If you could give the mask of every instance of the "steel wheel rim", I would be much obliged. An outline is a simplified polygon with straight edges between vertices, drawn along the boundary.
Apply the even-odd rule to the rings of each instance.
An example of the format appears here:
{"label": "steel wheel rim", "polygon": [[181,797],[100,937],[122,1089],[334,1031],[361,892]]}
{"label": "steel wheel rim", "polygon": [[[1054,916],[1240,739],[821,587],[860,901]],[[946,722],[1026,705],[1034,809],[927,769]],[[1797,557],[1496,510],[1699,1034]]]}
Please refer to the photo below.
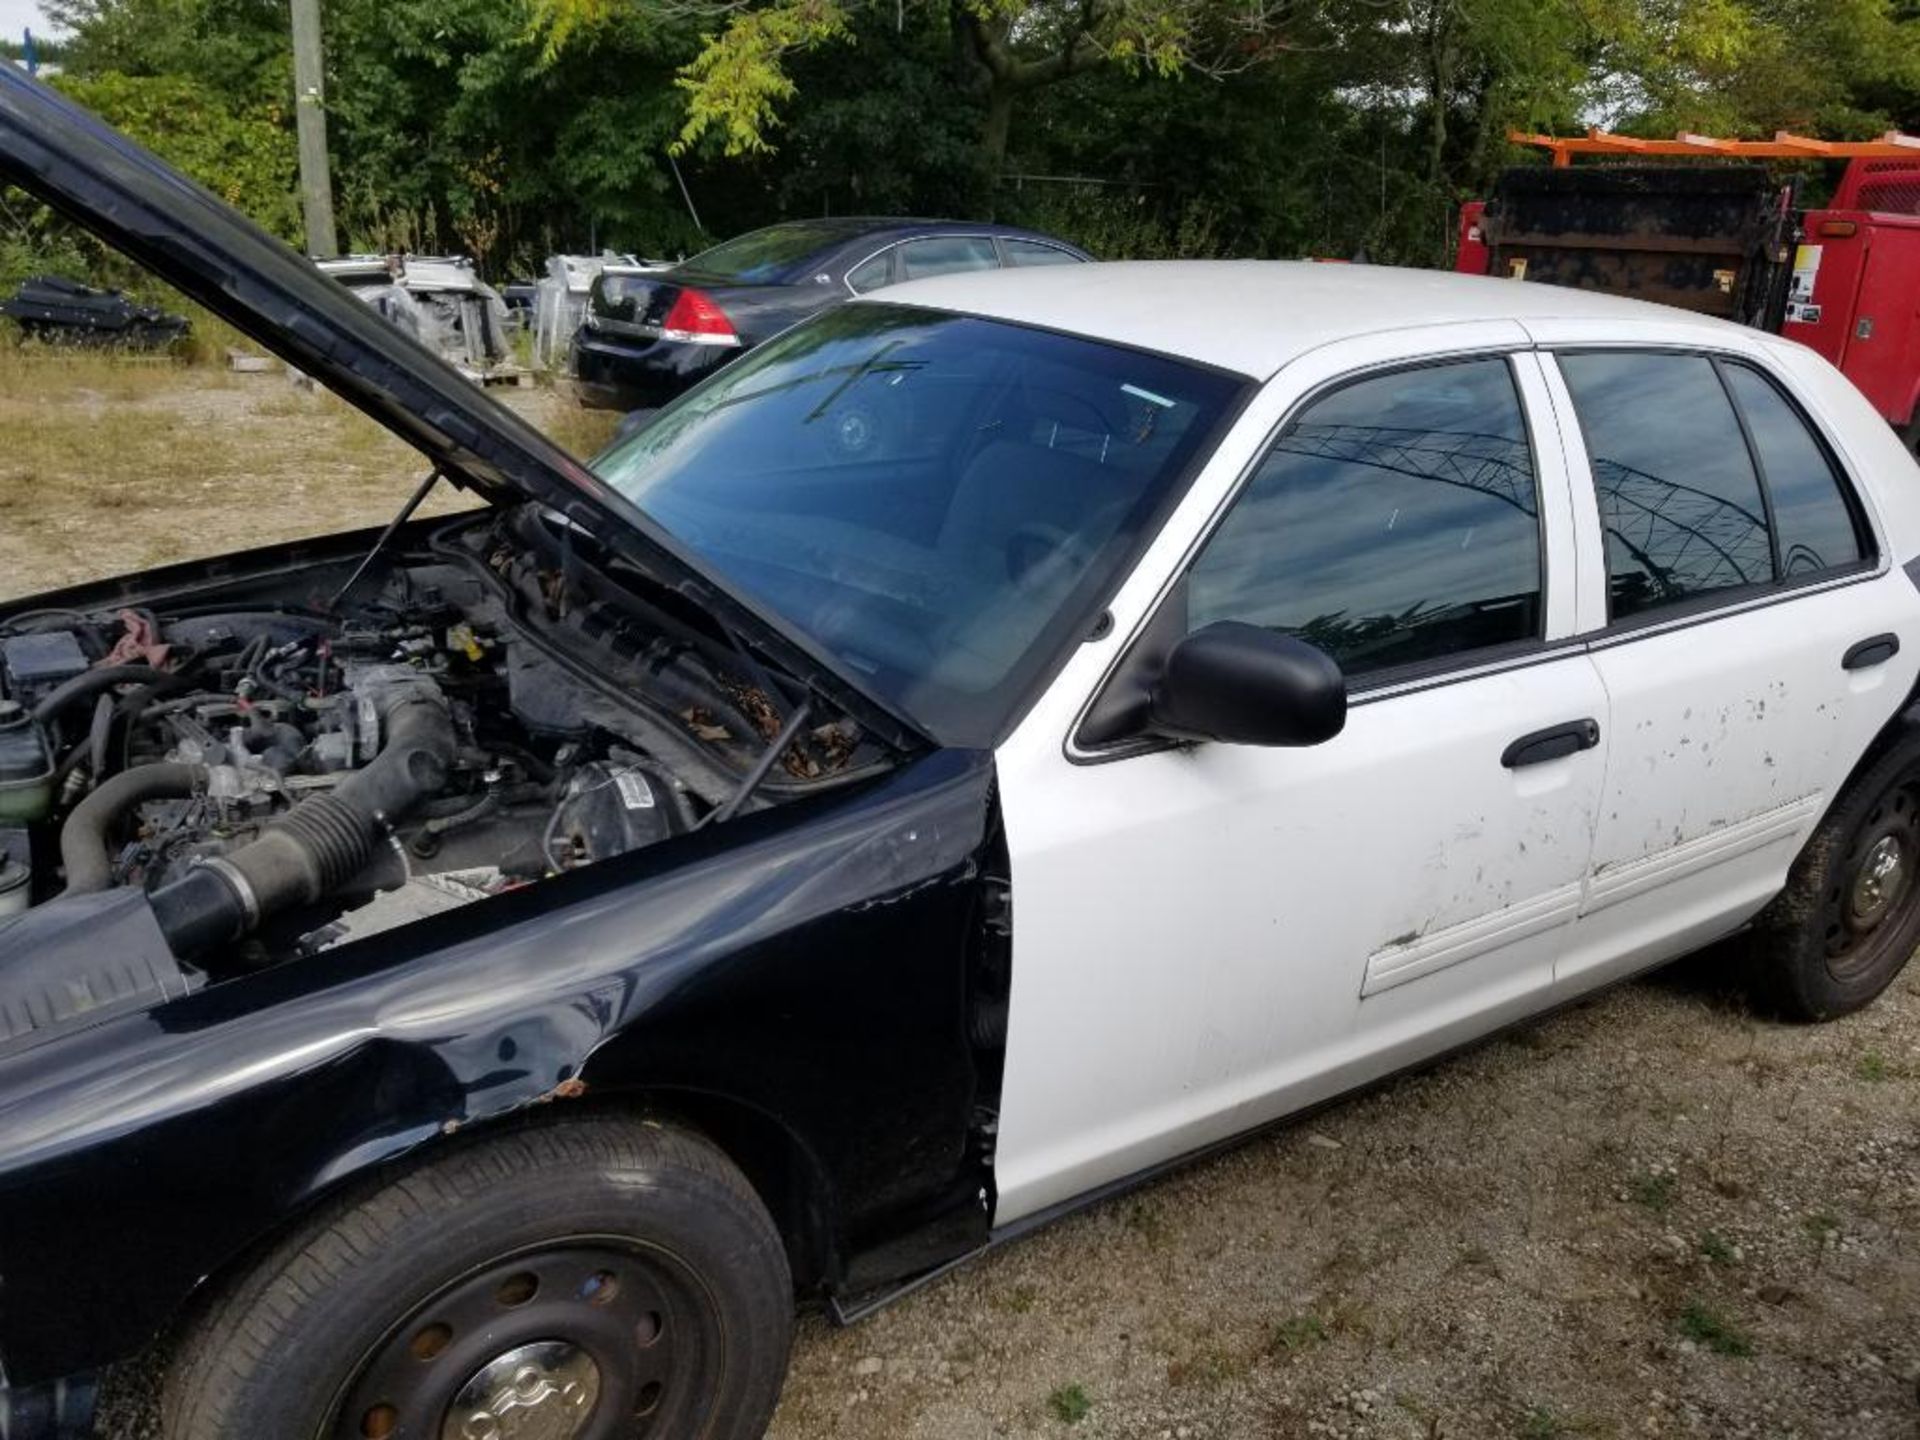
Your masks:
{"label": "steel wheel rim", "polygon": [[1894,942],[1911,928],[1920,900],[1920,779],[1911,779],[1892,787],[1876,804],[1861,825],[1829,887],[1825,944],[1827,969],[1837,981],[1851,981],[1880,964],[1890,936]]}
{"label": "steel wheel rim", "polygon": [[350,1372],[320,1436],[324,1440],[634,1440],[667,1436],[679,1419],[701,1406],[713,1363],[713,1306],[704,1286],[677,1258],[624,1236],[580,1236],[527,1246],[476,1267],[440,1287],[366,1350]]}

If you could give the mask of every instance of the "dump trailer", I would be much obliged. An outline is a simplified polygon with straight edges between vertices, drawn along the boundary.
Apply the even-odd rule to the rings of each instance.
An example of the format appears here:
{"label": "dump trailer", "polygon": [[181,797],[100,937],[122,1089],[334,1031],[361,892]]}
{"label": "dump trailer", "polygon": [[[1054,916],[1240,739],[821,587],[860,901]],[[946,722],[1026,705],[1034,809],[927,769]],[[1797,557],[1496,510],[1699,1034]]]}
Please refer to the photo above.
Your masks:
{"label": "dump trailer", "polygon": [[[1456,269],[1518,280],[1608,291],[1726,318],[1802,341],[1840,367],[1911,445],[1920,445],[1920,138],[1893,134],[1871,143],[1826,142],[1782,134],[1769,143],[1682,136],[1671,142],[1591,133],[1579,139],[1515,135],[1514,140],[1549,149],[1551,167],[1518,167],[1503,174],[1489,200],[1463,206]],[[1830,206],[1810,210],[1799,207],[1796,186],[1774,182],[1760,160],[1846,159],[1849,165]],[[1576,155],[1602,156],[1612,163],[1575,166]]]}

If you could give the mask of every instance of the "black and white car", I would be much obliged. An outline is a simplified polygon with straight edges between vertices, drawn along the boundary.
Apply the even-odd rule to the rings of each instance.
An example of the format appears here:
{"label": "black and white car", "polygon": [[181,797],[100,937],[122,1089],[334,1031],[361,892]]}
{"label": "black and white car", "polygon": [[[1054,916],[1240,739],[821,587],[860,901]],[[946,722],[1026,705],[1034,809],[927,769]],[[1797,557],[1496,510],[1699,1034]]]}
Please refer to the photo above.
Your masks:
{"label": "black and white car", "polygon": [[1479,278],[1283,265],[1070,266],[929,280],[836,308],[742,358],[585,469],[290,253],[18,73],[0,68],[0,175],[79,219],[394,429],[482,510],[81,586],[0,609],[0,899],[17,911],[0,932],[0,1437],[84,1434],[98,1373],[170,1335],[162,1426],[168,1440],[516,1435],[749,1440],[779,1396],[797,1302],[850,1321],[949,1266],[1257,1128],[1736,931],[1761,1003],[1794,1019],[1843,1015],[1885,988],[1920,939],[1919,488],[1913,459],[1850,384],[1804,348],[1674,311]]}

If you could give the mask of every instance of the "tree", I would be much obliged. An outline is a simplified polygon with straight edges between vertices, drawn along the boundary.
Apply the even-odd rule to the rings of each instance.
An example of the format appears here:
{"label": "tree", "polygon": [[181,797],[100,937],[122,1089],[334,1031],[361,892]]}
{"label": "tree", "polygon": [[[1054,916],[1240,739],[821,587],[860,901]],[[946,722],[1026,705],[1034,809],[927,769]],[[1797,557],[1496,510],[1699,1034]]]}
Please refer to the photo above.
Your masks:
{"label": "tree", "polygon": [[284,113],[274,105],[235,99],[196,80],[179,76],[134,76],[112,72],[94,77],[64,73],[52,78],[56,87],[137,141],[160,153],[185,173],[283,238],[297,239],[301,232],[294,192],[295,151]]}
{"label": "tree", "polygon": [[[997,170],[1006,154],[1014,105],[1019,98],[1101,67],[1114,66],[1167,78],[1190,72],[1219,76],[1240,71],[1284,47],[1284,32],[1311,0],[962,0],[912,0],[916,10],[933,4],[947,25],[960,68],[983,103],[979,146],[988,168]],[[678,74],[688,110],[677,143],[683,149],[712,134],[728,157],[765,151],[797,91],[789,68],[796,55],[853,37],[862,13],[889,10],[904,29],[908,0],[696,0],[669,0],[676,12],[703,26],[703,48]],[[584,43],[628,12],[632,0],[529,0],[550,54]]]}

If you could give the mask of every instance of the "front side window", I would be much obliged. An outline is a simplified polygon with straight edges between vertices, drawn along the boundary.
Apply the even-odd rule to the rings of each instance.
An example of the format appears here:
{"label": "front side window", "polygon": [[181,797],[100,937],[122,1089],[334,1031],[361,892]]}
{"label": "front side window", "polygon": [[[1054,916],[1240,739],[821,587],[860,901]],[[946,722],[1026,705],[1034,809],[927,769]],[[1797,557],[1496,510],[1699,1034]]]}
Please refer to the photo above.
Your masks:
{"label": "front side window", "polygon": [[851,302],[802,324],[720,372],[597,459],[594,467],[707,570],[811,638],[843,671],[947,744],[990,745],[1060,652],[1085,632],[1090,609],[1166,511],[1248,382],[1219,372],[1109,344],[898,305]]}
{"label": "front side window", "polygon": [[1523,410],[1507,361],[1491,358],[1424,367],[1352,383],[1312,405],[1286,427],[1196,562],[1188,579],[1191,628],[1222,620],[1246,621],[1294,634],[1326,650],[1353,677],[1541,637],[1543,569],[1535,471]]}
{"label": "front side window", "polygon": [[909,280],[959,272],[998,268],[998,260],[992,240],[985,237],[948,236],[906,242],[900,248],[902,279]]}
{"label": "front side window", "polygon": [[1772,536],[1759,480],[1732,404],[1711,360],[1703,356],[1638,352],[1564,354],[1559,361],[1586,440],[1606,538],[1611,618],[1618,620],[1721,591],[1770,582],[1774,579]]}

